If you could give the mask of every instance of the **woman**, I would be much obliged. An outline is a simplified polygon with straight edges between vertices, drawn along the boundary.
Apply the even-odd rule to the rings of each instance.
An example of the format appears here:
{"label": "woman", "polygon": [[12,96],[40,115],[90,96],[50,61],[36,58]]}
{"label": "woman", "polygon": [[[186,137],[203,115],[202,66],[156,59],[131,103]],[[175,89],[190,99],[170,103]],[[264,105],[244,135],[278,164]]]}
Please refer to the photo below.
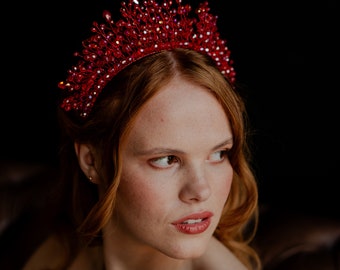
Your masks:
{"label": "woman", "polygon": [[[190,7],[177,2],[175,13],[171,2],[164,2],[161,8],[153,1],[140,3],[133,1],[122,5],[122,15],[128,22],[121,20],[114,24],[109,13],[105,12],[109,27],[95,23],[94,35],[85,42],[81,60],[70,72],[68,79],[59,86],[65,90],[59,112],[62,140],[60,167],[65,208],[69,210],[61,230],[47,240],[30,259],[24,269],[172,269],[260,269],[260,264],[257,253],[249,246],[257,225],[257,188],[254,176],[249,165],[250,158],[246,140],[246,113],[244,104],[239,94],[235,90],[234,73],[226,46],[218,58],[211,55],[222,51],[218,46],[223,45],[215,28],[215,17],[211,16],[206,2],[198,10],[197,31],[209,36],[210,41],[204,44],[196,39],[197,35],[188,36],[194,26],[189,15]],[[141,42],[145,39],[153,42],[157,39],[157,47]],[[168,20],[162,31],[158,29]],[[154,34],[159,34],[162,38],[158,40]],[[146,26],[154,27],[152,32]],[[180,39],[177,34],[184,33]],[[203,44],[207,50],[201,50]],[[133,52],[133,46],[139,47]],[[174,41],[174,34],[179,41]]]}

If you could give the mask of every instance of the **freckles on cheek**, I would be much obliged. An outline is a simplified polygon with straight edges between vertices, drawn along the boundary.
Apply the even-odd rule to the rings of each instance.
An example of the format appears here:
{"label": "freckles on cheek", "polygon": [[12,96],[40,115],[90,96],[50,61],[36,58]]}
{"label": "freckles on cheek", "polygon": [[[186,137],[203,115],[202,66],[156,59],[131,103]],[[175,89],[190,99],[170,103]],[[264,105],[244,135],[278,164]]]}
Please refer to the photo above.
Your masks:
{"label": "freckles on cheek", "polygon": [[129,204],[133,204],[135,201],[137,205],[137,203],[146,199],[147,195],[145,192],[145,188],[142,187],[142,186],[134,184],[135,183],[128,184],[130,183],[128,183],[120,184],[120,185],[118,189],[118,193],[121,199]]}
{"label": "freckles on cheek", "polygon": [[230,172],[226,178],[225,178],[223,182],[223,186],[221,186],[218,190],[220,196],[225,198],[225,201],[228,198],[231,190],[231,186],[233,181],[233,174],[231,173]]}
{"label": "freckles on cheek", "polygon": [[119,186],[117,196],[118,194],[119,199],[122,203],[124,209],[123,211],[135,212],[135,215],[138,215],[150,208],[150,202],[155,202],[155,199],[149,186],[141,184],[137,181],[138,182],[132,181],[126,181],[125,182],[123,178]]}
{"label": "freckles on cheek", "polygon": [[230,184],[232,183],[228,182],[224,185],[224,186],[218,189],[217,191],[219,195],[219,197],[225,200],[227,200],[228,196],[229,197],[231,186]]}

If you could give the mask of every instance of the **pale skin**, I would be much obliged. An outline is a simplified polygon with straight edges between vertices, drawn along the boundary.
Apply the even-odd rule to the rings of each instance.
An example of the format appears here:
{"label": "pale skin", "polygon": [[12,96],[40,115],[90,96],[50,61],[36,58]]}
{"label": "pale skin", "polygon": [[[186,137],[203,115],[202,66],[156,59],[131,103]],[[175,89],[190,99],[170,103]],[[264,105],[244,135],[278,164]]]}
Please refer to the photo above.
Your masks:
{"label": "pale skin", "polygon": [[[176,270],[197,269],[221,270],[230,269],[236,270],[245,268],[228,249],[212,236],[221,216],[222,210],[229,194],[233,175],[233,170],[228,160],[227,151],[233,147],[233,138],[229,122],[221,106],[216,99],[208,90],[177,77],[167,85],[142,108],[121,147],[123,169],[120,185],[118,190],[116,208],[111,220],[103,230],[103,246],[105,270],[148,269]],[[90,176],[100,186],[101,182],[97,173],[90,146],[82,144],[75,144],[80,166],[86,175]],[[193,223],[193,225],[173,225],[177,223]]]}

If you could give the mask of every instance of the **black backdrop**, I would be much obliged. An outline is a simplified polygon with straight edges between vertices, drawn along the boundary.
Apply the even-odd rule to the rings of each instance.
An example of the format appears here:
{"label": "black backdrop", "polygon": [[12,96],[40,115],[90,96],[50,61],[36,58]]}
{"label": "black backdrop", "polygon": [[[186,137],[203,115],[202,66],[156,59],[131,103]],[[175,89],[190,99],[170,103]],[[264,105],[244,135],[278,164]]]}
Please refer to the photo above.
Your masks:
{"label": "black backdrop", "polygon": [[[337,170],[339,166],[338,97],[339,88],[337,78],[339,70],[337,55],[339,48],[336,44],[339,34],[339,12],[336,0],[312,1],[236,1],[212,0],[211,5],[212,11],[219,16],[218,25],[231,50],[239,83],[246,95],[249,113],[254,130],[253,143],[255,167],[259,183],[261,202],[275,204],[287,207],[307,207],[312,211],[339,214],[340,196],[337,186],[340,179]],[[53,163],[56,157],[57,131],[55,116],[55,101],[57,90],[57,82],[65,77],[66,71],[74,61],[72,53],[80,49],[80,41],[89,35],[89,30],[93,20],[101,20],[102,9],[117,10],[120,1],[108,0],[83,1],[77,0],[59,0],[45,2],[35,1],[15,2],[2,9],[2,64],[1,127],[1,160],[33,161]]]}

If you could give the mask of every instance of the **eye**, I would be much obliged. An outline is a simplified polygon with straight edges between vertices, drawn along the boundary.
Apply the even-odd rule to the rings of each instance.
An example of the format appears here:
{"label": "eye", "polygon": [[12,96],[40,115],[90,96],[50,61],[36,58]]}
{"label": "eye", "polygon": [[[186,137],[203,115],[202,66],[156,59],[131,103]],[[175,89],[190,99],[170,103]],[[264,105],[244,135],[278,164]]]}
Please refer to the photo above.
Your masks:
{"label": "eye", "polygon": [[174,164],[179,162],[178,158],[177,157],[173,155],[168,155],[170,156],[166,156],[155,158],[150,160],[151,165],[158,168],[168,168],[173,166]]}
{"label": "eye", "polygon": [[207,161],[210,161],[214,163],[222,162],[226,158],[228,157],[228,150],[226,149],[218,151],[217,151],[212,154],[209,156],[209,160]]}

